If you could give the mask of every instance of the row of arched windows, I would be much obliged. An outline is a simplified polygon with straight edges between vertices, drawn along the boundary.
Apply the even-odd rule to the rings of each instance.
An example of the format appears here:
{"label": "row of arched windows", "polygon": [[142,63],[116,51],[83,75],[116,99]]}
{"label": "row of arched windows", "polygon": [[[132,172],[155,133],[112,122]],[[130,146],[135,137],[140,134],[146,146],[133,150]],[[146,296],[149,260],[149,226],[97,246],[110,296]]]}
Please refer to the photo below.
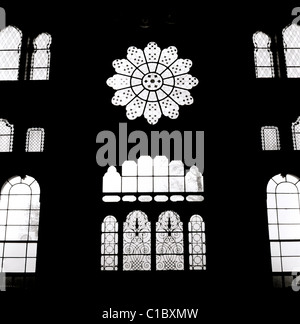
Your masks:
{"label": "row of arched windows", "polygon": [[[146,214],[141,211],[137,210],[130,213],[123,224],[122,251],[123,261],[123,271],[150,271],[152,267],[151,260],[152,249],[154,248],[156,259],[156,270],[184,270],[184,242],[183,225],[178,214],[173,211],[168,211],[164,212],[159,216],[155,226],[155,244],[153,245],[151,241],[151,225]],[[119,232],[119,224],[114,216],[109,215],[103,220],[101,230],[101,270],[111,271],[118,270]],[[205,227],[202,217],[199,215],[193,215],[190,219],[188,225],[188,236],[189,270],[206,270],[206,250]]]}
{"label": "row of arched windows", "polygon": [[[30,44],[30,38],[28,41],[23,38],[23,33],[16,27],[12,26],[8,26],[0,31],[0,81],[13,81],[22,79],[39,80],[48,80],[50,71],[50,47],[52,40],[51,35],[47,33],[42,33],[33,39],[32,44]],[[26,63],[24,76],[20,76],[20,70],[21,54],[26,56]],[[27,46],[26,53],[22,53],[22,47]],[[32,52],[28,52],[31,45],[33,48]]]}

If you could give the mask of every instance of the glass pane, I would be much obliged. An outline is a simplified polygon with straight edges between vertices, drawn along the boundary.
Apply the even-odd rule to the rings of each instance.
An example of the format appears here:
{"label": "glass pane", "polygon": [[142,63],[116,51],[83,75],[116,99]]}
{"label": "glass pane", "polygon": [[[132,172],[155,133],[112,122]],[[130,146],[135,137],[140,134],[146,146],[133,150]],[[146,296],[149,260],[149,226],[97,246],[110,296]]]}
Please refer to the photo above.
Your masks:
{"label": "glass pane", "polygon": [[8,225],[28,225],[29,223],[29,210],[8,210],[7,215],[8,213],[7,224]]}
{"label": "glass pane", "polygon": [[4,252],[4,257],[25,257],[26,255],[26,243],[5,243]]}
{"label": "glass pane", "polygon": [[26,263],[26,273],[34,273],[36,270],[36,258],[27,258]]}

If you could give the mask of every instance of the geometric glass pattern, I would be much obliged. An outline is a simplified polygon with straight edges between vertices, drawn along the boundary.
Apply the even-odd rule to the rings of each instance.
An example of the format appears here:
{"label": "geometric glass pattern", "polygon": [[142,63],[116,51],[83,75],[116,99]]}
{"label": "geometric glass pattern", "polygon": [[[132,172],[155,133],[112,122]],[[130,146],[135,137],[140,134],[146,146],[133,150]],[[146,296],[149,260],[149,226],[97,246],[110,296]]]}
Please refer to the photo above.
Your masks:
{"label": "geometric glass pattern", "polygon": [[40,204],[40,189],[36,180],[31,177],[27,176],[23,179],[18,175],[9,179],[3,186],[1,190],[0,203],[0,272],[8,272],[31,273],[36,271],[36,262],[39,224]]}
{"label": "geometric glass pattern", "polygon": [[33,43],[34,49],[32,56],[31,63],[30,80],[49,80],[50,64],[50,58],[51,54],[50,51],[50,47],[52,40],[51,35],[47,33],[42,33],[34,39]]}
{"label": "geometric glass pattern", "polygon": [[147,271],[151,270],[151,224],[148,220],[147,215],[140,211],[133,211],[127,216],[126,221],[123,225],[123,270],[128,271],[133,271],[137,270],[142,271]]}
{"label": "geometric glass pattern", "polygon": [[300,188],[300,180],[298,177],[288,174],[285,176],[279,174],[275,176],[268,182],[267,189],[267,201],[268,221],[272,270],[274,272],[287,272],[300,271]]}
{"label": "geometric glass pattern", "polygon": [[109,271],[113,271],[118,269],[118,224],[114,216],[108,216],[104,218],[102,223],[101,246],[101,270]]}
{"label": "geometric glass pattern", "polygon": [[266,34],[260,31],[258,31],[253,35],[254,51],[254,58],[255,64],[256,78],[274,78],[274,69],[273,56],[272,52],[270,48],[271,42],[271,38]]}
{"label": "geometric glass pattern", "polygon": [[202,217],[198,215],[193,215],[190,219],[188,226],[189,234],[189,262],[190,270],[206,270],[206,257],[205,230],[205,226]]}
{"label": "geometric glass pattern", "polygon": [[3,119],[0,119],[0,152],[12,152],[13,145],[14,127],[13,125],[9,124],[7,120]]}
{"label": "geometric glass pattern", "polygon": [[278,127],[274,126],[263,126],[265,127],[261,127],[261,133],[262,149],[265,150],[280,150],[280,140]]}
{"label": "geometric glass pattern", "polygon": [[126,59],[118,59],[113,62],[113,66],[117,74],[107,80],[107,85],[118,91],[116,91],[112,100],[113,105],[118,106],[126,106],[126,114],[128,119],[132,120],[143,115],[147,120],[149,124],[156,124],[163,115],[175,120],[179,115],[179,105],[190,105],[194,102],[189,90],[198,85],[198,79],[188,74],[193,62],[188,59],[178,59],[177,48],[173,46],[161,50],[155,42],[150,42],[143,50],[132,46],[128,48]]}
{"label": "geometric glass pattern", "polygon": [[293,142],[294,150],[300,150],[300,117],[295,121],[297,122],[292,123],[292,132]]}
{"label": "geometric glass pattern", "polygon": [[44,139],[45,133],[43,128],[30,128],[27,130],[26,141],[26,146],[25,151],[28,152],[43,152],[44,148]]}
{"label": "geometric glass pattern", "polygon": [[183,224],[180,220],[179,215],[172,211],[166,211],[160,215],[156,224],[156,270],[184,270],[184,254],[183,231]]}
{"label": "geometric glass pattern", "polygon": [[284,52],[285,58],[286,68],[287,78],[300,78],[300,26],[293,23],[283,29],[282,33],[283,35]]}
{"label": "geometric glass pattern", "polygon": [[11,80],[19,80],[19,68],[21,51],[22,33],[20,30],[13,26],[9,26],[0,31],[0,80],[8,81]]}

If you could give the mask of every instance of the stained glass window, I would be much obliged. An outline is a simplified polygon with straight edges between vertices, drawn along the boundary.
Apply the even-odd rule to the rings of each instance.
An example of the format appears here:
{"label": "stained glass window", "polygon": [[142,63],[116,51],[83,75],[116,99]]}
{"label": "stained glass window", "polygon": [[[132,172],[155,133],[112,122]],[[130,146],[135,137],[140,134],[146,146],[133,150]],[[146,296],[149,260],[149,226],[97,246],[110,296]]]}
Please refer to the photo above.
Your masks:
{"label": "stained glass window", "polygon": [[40,209],[40,189],[36,180],[31,177],[27,176],[23,179],[18,175],[9,179],[3,186],[1,190],[0,203],[0,271],[11,273],[17,272],[24,273],[31,273],[36,271],[36,263],[38,236]]}
{"label": "stained glass window", "polygon": [[272,126],[265,126],[261,128],[261,132],[262,148],[264,150],[280,150],[280,140],[278,127]]}
{"label": "stained glass window", "polygon": [[179,215],[172,211],[166,211],[160,215],[156,224],[156,270],[184,270],[184,253],[183,230],[183,224],[180,220]]}
{"label": "stained glass window", "polygon": [[33,43],[34,49],[32,56],[31,64],[31,68],[30,79],[33,80],[49,80],[50,64],[50,58],[51,56],[50,47],[52,40],[51,35],[47,33],[42,33],[34,39]]}
{"label": "stained glass window", "polygon": [[283,35],[284,50],[286,67],[287,77],[290,78],[300,78],[300,26],[292,23],[292,24],[283,29],[282,33]]}
{"label": "stained glass window", "polygon": [[206,252],[205,225],[201,216],[197,215],[193,215],[190,220],[188,225],[189,235],[189,262],[190,270],[206,270]]}
{"label": "stained glass window", "polygon": [[151,270],[151,224],[148,220],[147,215],[140,211],[134,211],[127,216],[126,221],[123,226],[123,270],[128,271],[138,270],[141,271],[147,271]]}
{"label": "stained glass window", "polygon": [[272,52],[270,48],[271,44],[271,38],[266,34],[260,31],[258,31],[253,35],[254,51],[255,69],[257,78],[274,78],[274,71],[273,56]]}
{"label": "stained glass window", "polygon": [[270,245],[271,252],[272,270],[274,272],[291,272],[300,270],[300,197],[299,193],[300,187],[300,179],[295,176],[287,174],[286,176],[278,175],[274,176],[269,182],[267,188],[267,199],[268,221]]}
{"label": "stained glass window", "polygon": [[14,126],[10,124],[9,123],[8,121],[4,119],[0,119],[0,152],[12,152],[13,144]]}
{"label": "stained glass window", "polygon": [[19,79],[19,68],[21,51],[22,33],[19,29],[13,26],[9,26],[0,31],[0,80],[4,81],[17,80]]}
{"label": "stained glass window", "polygon": [[293,142],[294,150],[300,150],[300,117],[295,121],[297,122],[292,123],[292,132]]}
{"label": "stained glass window", "polygon": [[113,216],[108,216],[104,218],[102,224],[101,233],[101,270],[113,271],[118,269],[118,224],[116,218]]}
{"label": "stained glass window", "polygon": [[31,128],[27,130],[26,141],[26,152],[43,152],[44,148],[44,139],[45,133],[43,128]]}

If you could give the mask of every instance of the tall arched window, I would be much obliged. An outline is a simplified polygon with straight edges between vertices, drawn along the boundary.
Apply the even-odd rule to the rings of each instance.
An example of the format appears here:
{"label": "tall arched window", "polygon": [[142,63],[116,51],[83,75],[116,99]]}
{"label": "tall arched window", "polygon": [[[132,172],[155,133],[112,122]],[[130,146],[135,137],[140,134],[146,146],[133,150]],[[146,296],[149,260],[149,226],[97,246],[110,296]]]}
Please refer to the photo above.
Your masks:
{"label": "tall arched window", "polygon": [[13,146],[14,126],[10,124],[9,123],[8,121],[4,119],[0,119],[0,152],[11,152],[13,147]]}
{"label": "tall arched window", "polygon": [[183,231],[183,224],[180,220],[179,215],[172,211],[166,211],[160,215],[156,224],[156,270],[184,270],[184,254]]}
{"label": "tall arched window", "polygon": [[270,246],[271,250],[272,268],[272,272],[287,272],[300,271],[300,194],[300,179],[294,175],[287,174],[286,176],[278,175],[274,176],[269,182],[267,186],[267,201],[268,219]]}
{"label": "tall arched window", "polygon": [[50,64],[50,58],[51,56],[50,47],[52,40],[51,35],[47,33],[42,33],[34,39],[33,43],[34,49],[32,56],[31,64],[30,79],[33,80],[49,80]]}
{"label": "tall arched window", "polygon": [[300,117],[295,121],[297,122],[292,123],[292,132],[293,142],[294,150],[300,150]]}
{"label": "tall arched window", "polygon": [[13,26],[9,26],[0,31],[0,80],[19,80],[19,70],[21,50],[22,36],[22,32],[17,28]]}
{"label": "tall arched window", "polygon": [[254,51],[255,69],[257,78],[274,78],[274,70],[273,55],[270,48],[271,44],[271,38],[266,34],[260,31],[258,31],[253,35]]}
{"label": "tall arched window", "polygon": [[27,176],[23,179],[17,175],[9,179],[3,186],[1,190],[0,203],[0,272],[15,273],[13,272],[26,273],[35,272],[36,268],[36,262],[39,224],[40,204],[40,189],[36,180],[31,177]]}
{"label": "tall arched window", "polygon": [[285,59],[287,76],[289,78],[300,78],[300,26],[293,23],[283,29],[282,33],[283,35],[283,39]]}
{"label": "tall arched window", "polygon": [[26,146],[25,148],[26,152],[43,152],[44,148],[44,141],[45,133],[43,128],[30,128],[27,130],[26,139]]}
{"label": "tall arched window", "polygon": [[147,215],[140,211],[134,211],[128,215],[124,223],[123,234],[123,270],[129,271],[134,270],[146,271],[151,270],[151,224],[148,220]]}
{"label": "tall arched window", "polygon": [[201,216],[197,215],[193,215],[190,219],[188,226],[189,234],[189,260],[190,270],[206,270],[206,258],[205,229],[205,225]]}
{"label": "tall arched window", "polygon": [[101,270],[109,270],[109,271],[118,269],[118,224],[116,218],[113,216],[108,216],[104,218],[102,224],[101,233]]}

